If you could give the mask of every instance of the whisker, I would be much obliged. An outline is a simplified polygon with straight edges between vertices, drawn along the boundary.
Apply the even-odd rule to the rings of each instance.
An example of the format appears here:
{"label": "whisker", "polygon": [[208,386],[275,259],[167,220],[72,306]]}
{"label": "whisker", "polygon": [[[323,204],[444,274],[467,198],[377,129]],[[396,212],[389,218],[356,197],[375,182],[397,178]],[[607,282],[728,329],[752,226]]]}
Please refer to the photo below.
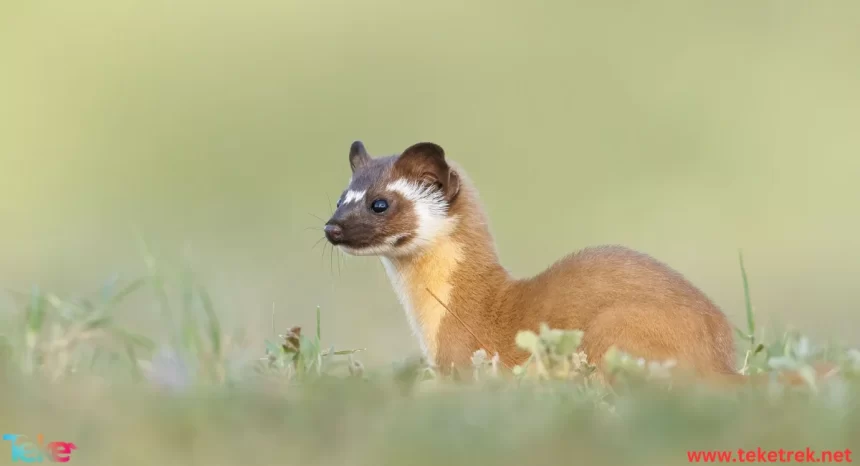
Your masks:
{"label": "whisker", "polygon": [[309,215],[315,218],[324,223],[327,221],[323,219],[316,215],[309,212],[305,212]]}
{"label": "whisker", "polygon": [[333,244],[330,253],[330,274],[333,275],[334,275],[333,258],[334,260],[334,246]]}
{"label": "whisker", "polygon": [[319,238],[314,244],[311,249],[312,250],[316,248],[320,243],[322,241],[326,239],[324,235],[323,237]]}

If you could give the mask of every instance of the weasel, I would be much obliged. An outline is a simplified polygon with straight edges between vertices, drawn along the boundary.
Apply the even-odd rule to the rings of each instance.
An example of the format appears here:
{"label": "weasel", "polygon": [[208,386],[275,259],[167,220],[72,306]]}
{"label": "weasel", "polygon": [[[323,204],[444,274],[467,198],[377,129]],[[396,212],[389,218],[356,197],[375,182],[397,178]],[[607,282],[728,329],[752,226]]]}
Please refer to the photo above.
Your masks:
{"label": "weasel", "polygon": [[360,141],[353,142],[348,154],[352,175],[323,231],[329,242],[352,256],[379,256],[426,358],[441,369],[469,365],[472,354],[483,347],[489,354],[497,353],[507,367],[523,363],[529,355],[514,344],[518,330],[537,330],[542,322],[557,329],[578,329],[584,332],[581,349],[598,368],[606,351],[613,346],[634,356],[652,360],[670,360],[699,374],[735,374],[733,330],[725,314],[701,291],[678,272],[650,256],[619,246],[590,247],[565,257],[532,278],[515,278],[501,265],[478,192],[459,165],[447,159],[443,148],[433,142],[420,142],[409,147],[399,155],[371,158]]}

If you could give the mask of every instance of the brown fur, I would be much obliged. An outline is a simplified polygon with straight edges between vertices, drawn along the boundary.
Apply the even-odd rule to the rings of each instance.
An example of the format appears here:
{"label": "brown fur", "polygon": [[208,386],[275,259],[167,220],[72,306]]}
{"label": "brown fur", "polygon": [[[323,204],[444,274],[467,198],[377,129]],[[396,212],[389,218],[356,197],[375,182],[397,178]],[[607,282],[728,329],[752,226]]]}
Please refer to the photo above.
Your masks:
{"label": "brown fur", "polygon": [[[382,257],[403,304],[414,323],[427,356],[444,372],[452,366],[469,366],[472,353],[481,348],[498,355],[508,368],[524,362],[528,355],[514,344],[519,330],[537,330],[542,322],[559,329],[579,329],[585,332],[581,348],[598,368],[606,351],[613,346],[632,355],[650,360],[677,360],[678,367],[732,384],[745,380],[735,373],[733,333],[728,319],[707,296],[677,272],[650,256],[619,246],[591,247],[563,258],[538,275],[524,279],[513,278],[500,263],[486,217],[475,188],[457,165],[445,160],[443,150],[434,144],[422,143],[411,147],[399,156],[375,159],[359,154],[349,156],[354,172],[351,189],[368,189],[368,200],[383,194],[386,183],[403,178],[433,185],[444,194],[450,226],[430,244],[408,254]],[[361,206],[336,212],[333,220],[352,232],[356,243],[371,244],[397,232],[414,239],[418,220],[407,199],[389,193],[393,209],[388,220],[372,216]]]}
{"label": "brown fur", "polygon": [[[490,352],[498,351],[502,361],[509,365],[521,364],[528,355],[514,346],[514,337],[519,330],[537,330],[542,322],[559,329],[579,329],[585,332],[581,348],[592,362],[599,363],[605,352],[613,345],[636,356],[656,360],[675,359],[681,365],[703,372],[732,372],[734,350],[732,329],[724,314],[700,291],[676,272],[649,256],[618,246],[593,247],[563,258],[535,277],[519,280],[512,277],[499,263],[485,215],[472,185],[463,183],[462,193],[450,212],[463,218],[450,236],[450,241],[462,245],[464,259],[453,276],[449,309],[458,315]],[[439,352],[435,362],[441,367],[468,364],[472,353],[481,346],[454,316],[446,315],[442,320],[437,337]]]}

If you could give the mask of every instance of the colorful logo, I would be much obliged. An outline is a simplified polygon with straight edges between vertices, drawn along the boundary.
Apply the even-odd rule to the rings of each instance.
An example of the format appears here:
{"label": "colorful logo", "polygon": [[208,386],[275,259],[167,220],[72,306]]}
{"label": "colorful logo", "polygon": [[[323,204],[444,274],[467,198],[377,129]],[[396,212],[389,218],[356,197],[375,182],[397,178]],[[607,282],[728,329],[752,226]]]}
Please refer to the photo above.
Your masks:
{"label": "colorful logo", "polygon": [[57,441],[51,442],[45,445],[44,438],[42,434],[37,435],[35,444],[27,436],[18,434],[3,434],[2,439],[11,443],[11,457],[13,462],[19,461],[28,463],[37,462],[42,462],[46,459],[53,462],[69,462],[72,451],[77,448],[74,443]]}

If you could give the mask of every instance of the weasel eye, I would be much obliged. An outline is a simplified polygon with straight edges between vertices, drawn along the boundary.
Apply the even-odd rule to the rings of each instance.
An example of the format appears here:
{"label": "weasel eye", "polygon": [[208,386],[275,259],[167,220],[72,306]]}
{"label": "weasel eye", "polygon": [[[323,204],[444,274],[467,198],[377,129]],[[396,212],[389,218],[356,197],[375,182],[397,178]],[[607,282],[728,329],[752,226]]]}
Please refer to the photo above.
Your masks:
{"label": "weasel eye", "polygon": [[340,207],[342,203],[342,199],[338,199],[336,203],[336,208],[339,208]]}
{"label": "weasel eye", "polygon": [[378,199],[372,202],[371,209],[376,213],[381,213],[387,210],[389,206],[387,201],[383,199]]}

